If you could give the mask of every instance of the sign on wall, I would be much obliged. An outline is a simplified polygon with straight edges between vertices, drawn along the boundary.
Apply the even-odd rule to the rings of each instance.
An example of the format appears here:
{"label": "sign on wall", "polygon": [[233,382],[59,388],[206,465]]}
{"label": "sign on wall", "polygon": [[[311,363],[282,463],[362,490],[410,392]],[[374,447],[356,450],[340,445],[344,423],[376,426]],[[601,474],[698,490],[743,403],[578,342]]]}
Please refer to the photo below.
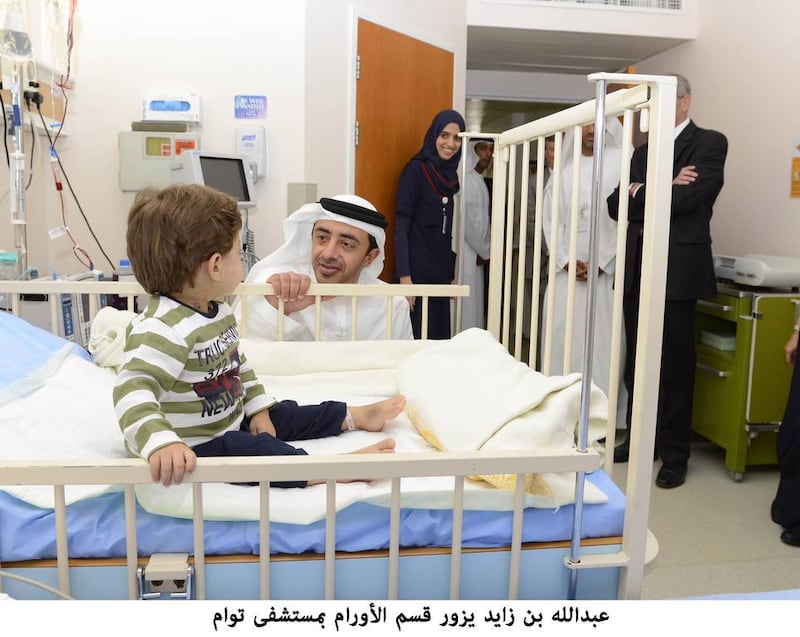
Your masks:
{"label": "sign on wall", "polygon": [[266,119],[267,113],[267,97],[264,95],[236,95],[234,101],[235,119]]}
{"label": "sign on wall", "polygon": [[790,197],[793,198],[800,198],[800,139],[795,139],[794,142],[792,156],[791,176]]}

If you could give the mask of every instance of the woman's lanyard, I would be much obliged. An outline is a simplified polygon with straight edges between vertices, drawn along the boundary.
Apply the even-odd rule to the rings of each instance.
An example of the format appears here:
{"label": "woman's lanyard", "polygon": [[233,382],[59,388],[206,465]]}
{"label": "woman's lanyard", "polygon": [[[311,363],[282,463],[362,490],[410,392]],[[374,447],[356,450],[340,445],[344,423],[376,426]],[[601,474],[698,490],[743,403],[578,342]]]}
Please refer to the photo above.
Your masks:
{"label": "woman's lanyard", "polygon": [[447,217],[446,206],[450,199],[447,196],[442,194],[435,184],[425,164],[421,163],[422,169],[430,185],[436,194],[441,199],[442,207],[442,213],[443,217],[442,222],[442,235],[446,234]]}

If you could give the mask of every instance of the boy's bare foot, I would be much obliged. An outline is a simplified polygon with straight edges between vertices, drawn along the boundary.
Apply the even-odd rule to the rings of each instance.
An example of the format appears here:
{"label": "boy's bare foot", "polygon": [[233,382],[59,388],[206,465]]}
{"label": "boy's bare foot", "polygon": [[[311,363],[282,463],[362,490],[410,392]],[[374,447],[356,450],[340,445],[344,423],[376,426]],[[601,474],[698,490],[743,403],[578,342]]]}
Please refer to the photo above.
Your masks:
{"label": "boy's bare foot", "polygon": [[[350,406],[349,410],[354,422],[356,428],[362,430],[376,432],[382,430],[386,422],[394,418],[402,412],[406,402],[405,396],[401,395],[396,396],[371,404],[359,406]],[[343,423],[343,430],[346,430],[346,425]]]}
{"label": "boy's bare foot", "polygon": [[378,442],[356,450],[350,453],[358,454],[363,453],[394,453],[396,444],[396,441],[392,438],[387,438]]}

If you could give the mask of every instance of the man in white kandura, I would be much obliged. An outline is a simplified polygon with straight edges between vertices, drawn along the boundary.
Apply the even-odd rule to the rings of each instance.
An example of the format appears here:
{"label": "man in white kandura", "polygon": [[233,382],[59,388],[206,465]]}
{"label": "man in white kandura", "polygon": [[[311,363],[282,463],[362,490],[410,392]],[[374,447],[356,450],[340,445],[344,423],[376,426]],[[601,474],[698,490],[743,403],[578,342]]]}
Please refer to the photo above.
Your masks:
{"label": "man in white kandura", "polygon": [[[304,205],[284,221],[285,244],[253,266],[246,279],[246,283],[271,283],[276,295],[267,297],[252,295],[247,297],[247,336],[278,340],[278,297],[284,301],[284,340],[315,341],[315,298],[306,294],[311,283],[348,283],[377,284],[382,282],[378,277],[383,270],[386,220],[371,203],[356,195],[339,195]],[[387,297],[357,297],[356,338],[360,340],[413,338],[408,303],[404,296],[392,297],[392,333],[387,337]],[[327,341],[351,340],[352,297],[324,297],[321,310],[321,339]],[[240,300],[236,300],[234,309],[237,320],[243,324]]]}
{"label": "man in white kandura", "polygon": [[[609,118],[606,123],[600,205],[596,220],[598,224],[596,263],[589,263],[590,231],[594,138],[595,126],[591,124],[583,127],[580,158],[580,178],[577,229],[576,276],[571,356],[568,371],[563,368],[563,355],[566,332],[566,307],[569,278],[568,267],[573,170],[574,129],[570,128],[565,135],[561,167],[560,203],[556,221],[559,225],[556,246],[551,245],[553,178],[549,180],[544,192],[543,213],[543,231],[550,255],[556,263],[554,312],[550,375],[581,371],[584,353],[588,288],[588,275],[591,268],[597,268],[598,272],[594,322],[592,373],[594,383],[607,394],[609,389],[613,299],[613,287],[616,259],[616,241],[617,223],[609,217],[606,199],[619,184],[622,140],[622,128],[618,118]],[[625,423],[627,396],[623,382],[624,352],[620,357],[618,370],[613,371],[618,380],[617,424],[621,426]],[[624,347],[621,325],[620,336]],[[544,302],[546,314],[547,294]],[[548,324],[546,316],[543,325]]]}
{"label": "man in white kandura", "polygon": [[465,180],[465,222],[462,284],[470,286],[470,294],[462,300],[462,309],[461,330],[473,327],[485,328],[484,295],[484,268],[489,258],[490,234],[489,208],[490,204],[489,191],[483,176],[493,156],[494,143],[490,140],[475,140],[470,143],[466,156],[467,168]]}

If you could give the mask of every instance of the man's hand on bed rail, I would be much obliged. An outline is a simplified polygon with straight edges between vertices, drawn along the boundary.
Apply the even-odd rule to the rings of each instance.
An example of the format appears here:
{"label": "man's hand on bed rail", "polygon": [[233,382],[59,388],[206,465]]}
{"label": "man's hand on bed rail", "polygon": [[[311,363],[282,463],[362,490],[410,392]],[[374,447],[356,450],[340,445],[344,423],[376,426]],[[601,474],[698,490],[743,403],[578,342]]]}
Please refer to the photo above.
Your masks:
{"label": "man's hand on bed rail", "polygon": [[152,478],[154,482],[160,482],[165,486],[172,484],[180,484],[186,474],[191,473],[196,467],[197,456],[185,443],[177,442],[158,448],[150,455],[149,464]]}
{"label": "man's hand on bed rail", "polygon": [[[273,286],[275,294],[264,296],[268,303],[277,309],[279,304],[278,299],[284,301],[284,311],[287,315],[307,308],[315,303],[315,297],[307,295],[312,279],[307,275],[294,272],[284,272],[271,275],[265,282]],[[329,300],[335,298],[334,296],[323,296],[321,300]]]}

